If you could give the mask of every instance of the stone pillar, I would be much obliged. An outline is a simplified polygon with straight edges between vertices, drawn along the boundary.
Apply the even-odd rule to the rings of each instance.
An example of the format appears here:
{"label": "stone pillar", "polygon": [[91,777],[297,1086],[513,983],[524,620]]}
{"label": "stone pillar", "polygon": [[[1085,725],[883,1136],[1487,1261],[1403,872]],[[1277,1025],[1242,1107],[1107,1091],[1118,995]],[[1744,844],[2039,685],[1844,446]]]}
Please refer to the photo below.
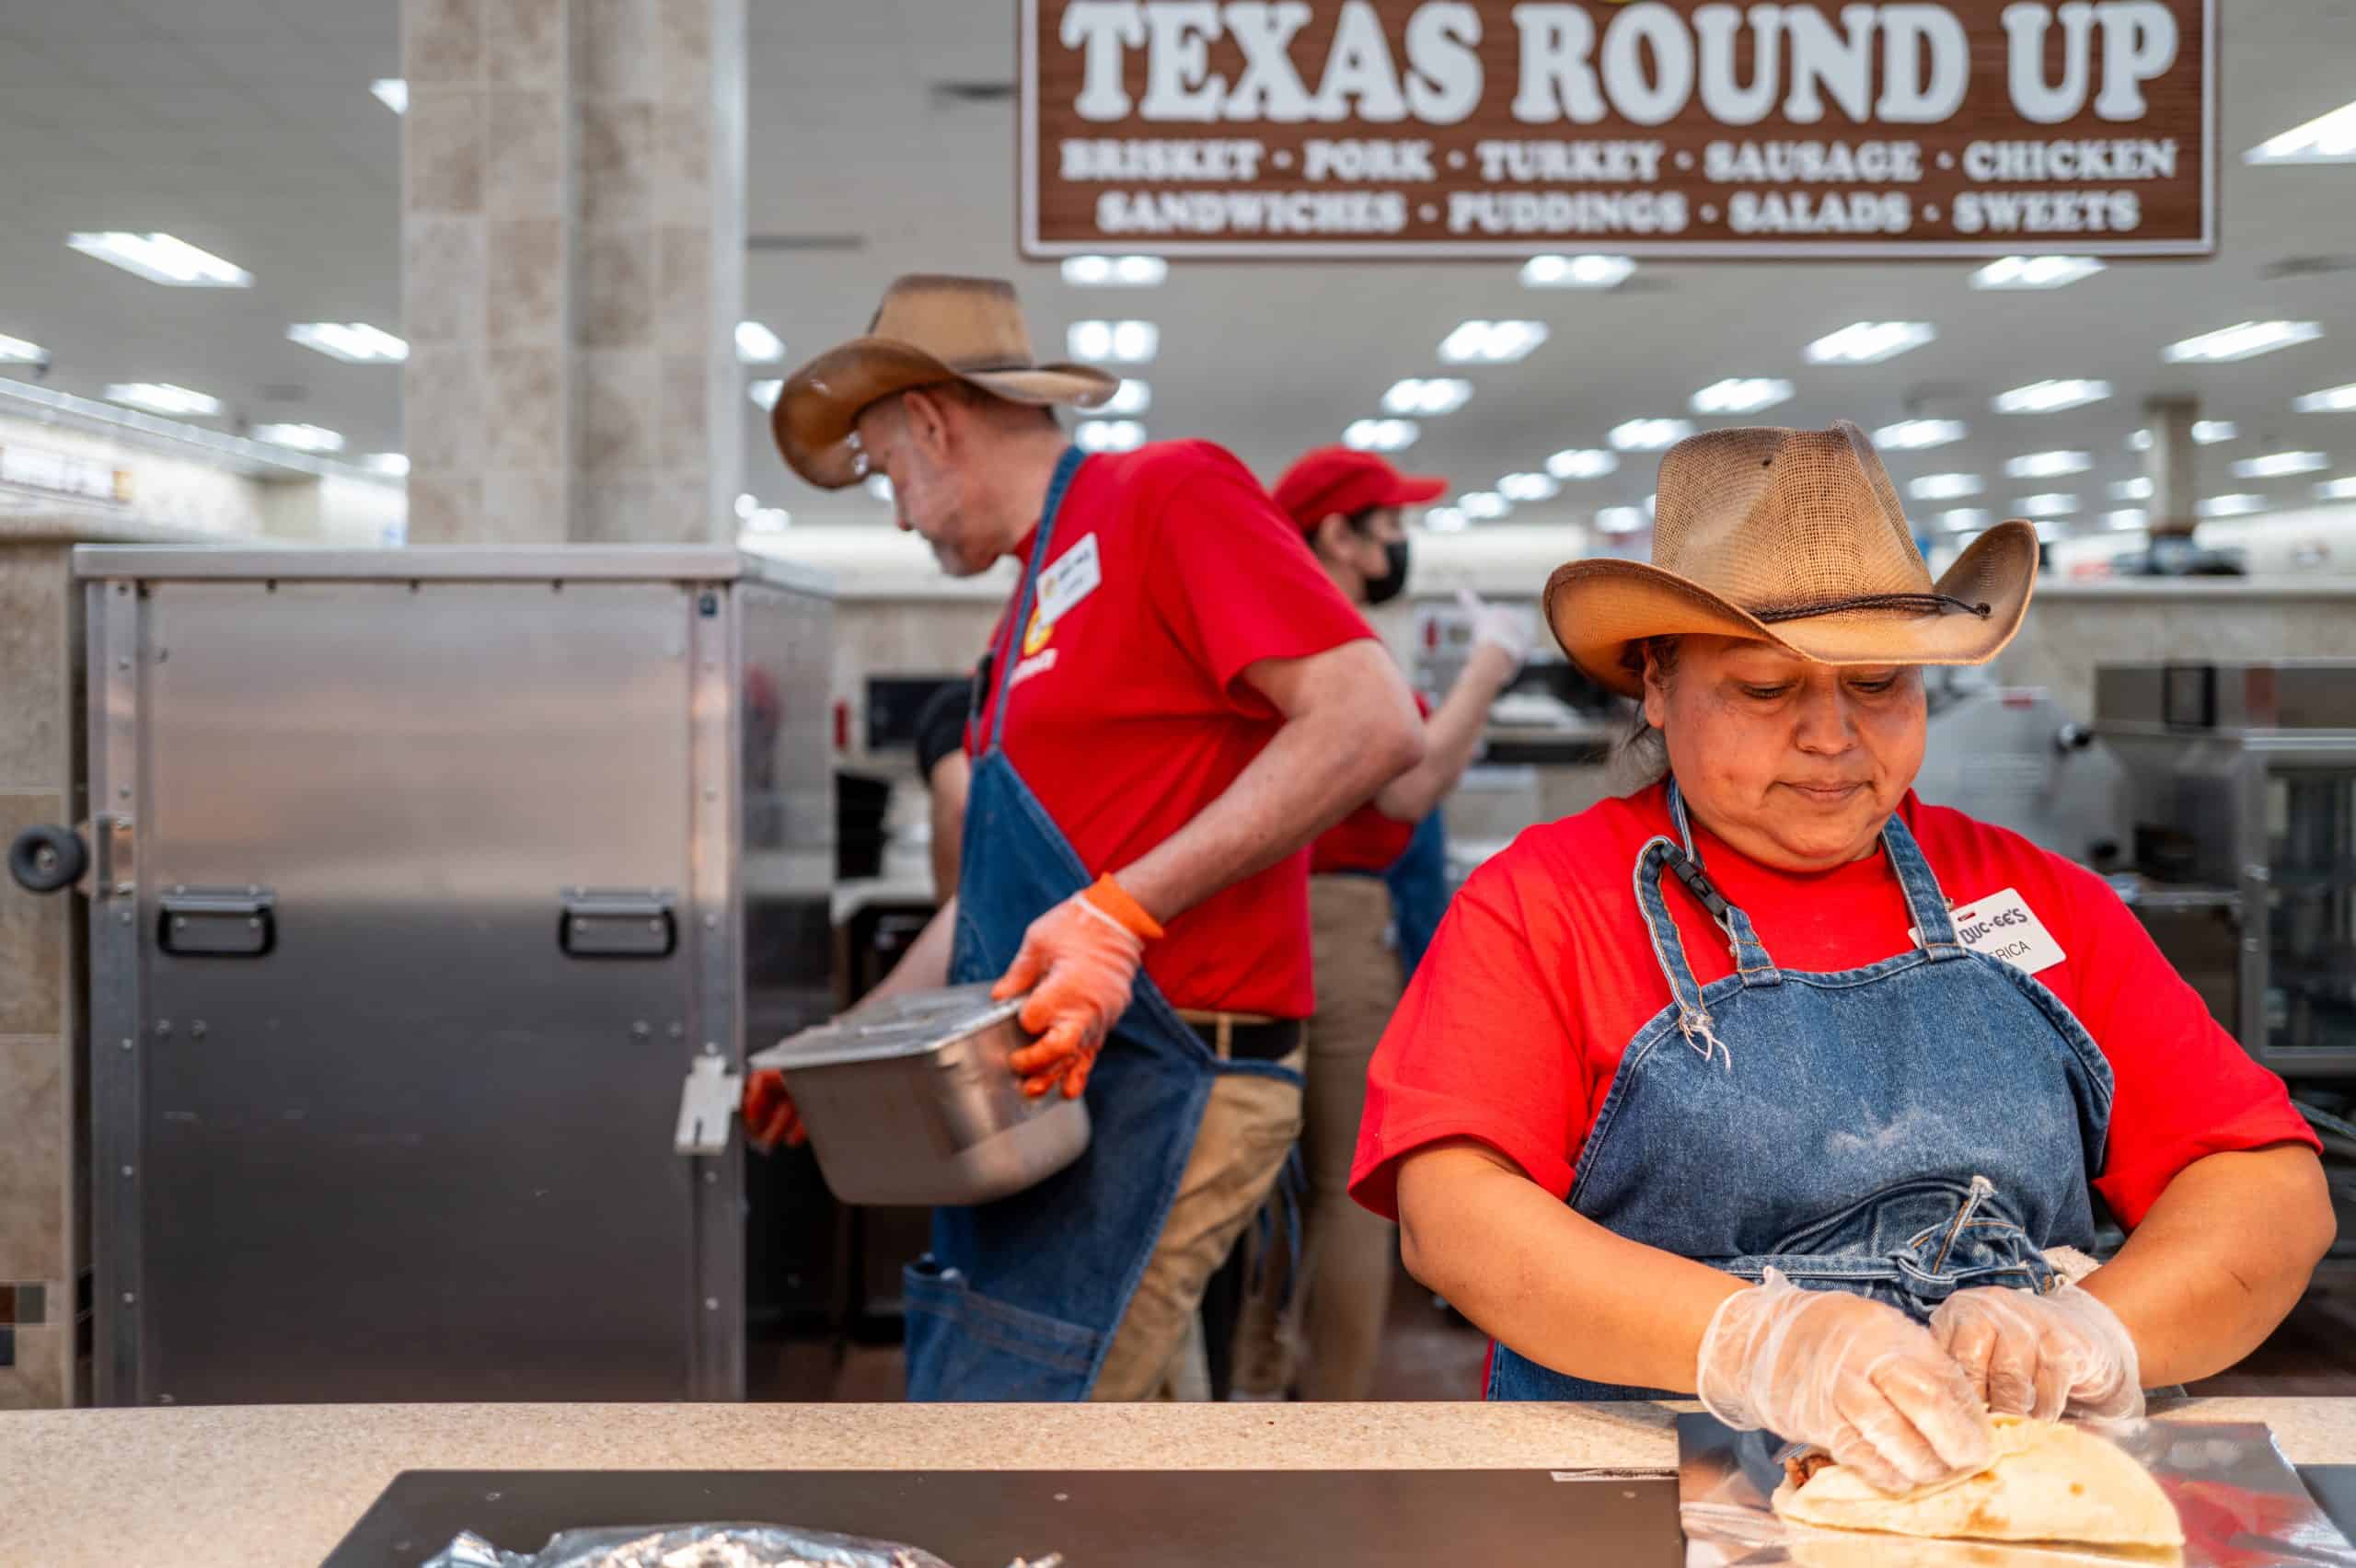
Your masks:
{"label": "stone pillar", "polygon": [[403,0],[402,46],[410,98],[403,127],[404,322],[411,351],[403,379],[411,542],[708,541],[733,537],[733,500],[741,488],[743,395],[733,335],[744,311],[745,0]]}
{"label": "stone pillar", "polygon": [[2189,536],[2198,522],[2197,447],[2192,432],[2199,410],[2198,399],[2178,397],[2148,399],[2144,409],[2152,441],[2143,455],[2144,474],[2153,486],[2148,506],[2151,536]]}

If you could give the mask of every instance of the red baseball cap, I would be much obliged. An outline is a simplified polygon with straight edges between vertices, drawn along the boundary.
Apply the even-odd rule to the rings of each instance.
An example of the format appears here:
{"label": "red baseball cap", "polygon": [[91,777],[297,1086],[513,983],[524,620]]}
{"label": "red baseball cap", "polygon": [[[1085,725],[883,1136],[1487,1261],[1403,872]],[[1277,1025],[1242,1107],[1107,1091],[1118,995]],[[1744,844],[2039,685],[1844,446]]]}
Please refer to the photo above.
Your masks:
{"label": "red baseball cap", "polygon": [[1277,482],[1273,492],[1276,502],[1304,532],[1314,528],[1325,517],[1337,514],[1347,516],[1370,508],[1415,506],[1433,501],[1448,490],[1448,481],[1440,477],[1404,475],[1380,455],[1336,445],[1317,449],[1299,458]]}

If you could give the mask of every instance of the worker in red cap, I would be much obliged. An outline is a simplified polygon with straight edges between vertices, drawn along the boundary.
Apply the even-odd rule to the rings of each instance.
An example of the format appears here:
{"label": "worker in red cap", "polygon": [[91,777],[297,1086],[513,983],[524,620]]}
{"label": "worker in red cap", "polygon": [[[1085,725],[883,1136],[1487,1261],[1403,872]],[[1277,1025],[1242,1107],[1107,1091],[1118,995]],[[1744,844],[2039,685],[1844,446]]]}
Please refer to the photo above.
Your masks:
{"label": "worker in red cap", "polygon": [[[1471,620],[1473,648],[1457,682],[1436,709],[1418,696],[1426,716],[1425,759],[1312,845],[1311,909],[1316,1009],[1308,1030],[1308,1080],[1302,1143],[1311,1183],[1298,1279],[1274,1257],[1263,1267],[1239,1322],[1232,1387],[1236,1399],[1276,1399],[1294,1389],[1310,1400],[1364,1400],[1369,1394],[1395,1266],[1395,1228],[1349,1201],[1347,1185],[1366,1091],[1367,1066],[1403,987],[1399,961],[1387,940],[1393,910],[1383,875],[1404,853],[1417,827],[1455,787],[1478,750],[1491,704],[1519,670],[1534,638],[1527,617],[1483,604],[1468,593],[1459,595]],[[1361,608],[1381,605],[1403,593],[1410,565],[1406,510],[1433,502],[1449,488],[1444,478],[1404,475],[1379,455],[1331,446],[1305,455],[1281,478],[1273,493],[1342,594]]]}

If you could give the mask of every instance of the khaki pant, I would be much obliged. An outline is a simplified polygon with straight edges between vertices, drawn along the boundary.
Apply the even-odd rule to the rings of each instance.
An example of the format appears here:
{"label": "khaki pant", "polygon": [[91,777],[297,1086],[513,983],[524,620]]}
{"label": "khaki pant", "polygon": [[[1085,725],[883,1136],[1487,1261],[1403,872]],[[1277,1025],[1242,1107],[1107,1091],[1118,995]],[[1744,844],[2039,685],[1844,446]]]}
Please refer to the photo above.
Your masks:
{"label": "khaki pant", "polygon": [[[1184,1389],[1200,1379],[1187,1376],[1190,1334],[1198,1342],[1197,1313],[1209,1279],[1226,1261],[1243,1228],[1265,1202],[1302,1127],[1302,1092],[1292,1084],[1261,1075],[1229,1073],[1216,1079],[1177,1193],[1139,1286],[1117,1328],[1091,1398],[1101,1401],[1155,1399],[1168,1388]],[[1280,1065],[1299,1071],[1305,1054],[1295,1050]]]}
{"label": "khaki pant", "polygon": [[1347,1188],[1365,1101],[1369,1063],[1402,993],[1398,961],[1384,940],[1391,915],[1388,889],[1378,878],[1322,874],[1311,879],[1311,895],[1318,1009],[1310,1023],[1304,1151],[1312,1189],[1303,1228],[1302,1274],[1285,1310],[1278,1308],[1289,1281],[1289,1249],[1279,1246],[1266,1261],[1238,1325],[1233,1385],[1242,1394],[1277,1395],[1297,1383],[1305,1399],[1329,1401],[1364,1400],[1371,1389],[1381,1331],[1395,1274],[1396,1227],[1352,1202]]}

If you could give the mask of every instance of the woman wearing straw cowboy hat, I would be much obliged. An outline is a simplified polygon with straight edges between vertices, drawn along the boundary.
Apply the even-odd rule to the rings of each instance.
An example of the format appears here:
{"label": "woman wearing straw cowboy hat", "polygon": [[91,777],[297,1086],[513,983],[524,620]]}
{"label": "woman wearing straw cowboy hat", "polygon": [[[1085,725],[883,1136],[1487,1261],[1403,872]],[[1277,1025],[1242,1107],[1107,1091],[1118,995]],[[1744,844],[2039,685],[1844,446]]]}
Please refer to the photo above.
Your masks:
{"label": "woman wearing straw cowboy hat", "polygon": [[[1242,464],[1207,443],[1166,443],[1089,459],[1067,444],[1047,406],[1103,401],[1117,383],[1092,368],[1034,365],[1012,288],[1000,281],[915,276],[893,283],[868,335],[822,355],[787,380],[772,418],[781,453],[812,483],[837,489],[874,471],[891,478],[901,526],[921,533],[952,575],[976,575],[1005,557],[1027,563],[977,677],[959,888],[877,994],[992,979],[1002,996],[1030,993],[1021,1019],[1041,1040],[1012,1058],[1032,1094],[1087,1095],[1094,1136],[1079,1161],[1034,1188],[993,1204],[935,1211],[932,1254],[910,1271],[907,1287],[908,1392],[917,1399],[1138,1399],[1155,1392],[1184,1344],[1206,1284],[1273,1184],[1300,1123],[1301,1020],[1312,1010],[1304,845],[1422,756],[1414,704],[1386,653]],[[780,1084],[756,1079],[745,1110],[756,1143],[790,1130]]]}
{"label": "woman wearing straw cowboy hat", "polygon": [[[1880,461],[1848,423],[1823,432],[1726,429],[1680,442],[1661,464],[1653,563],[1577,560],[1553,575],[1545,609],[1565,652],[1591,676],[1637,698],[1668,778],[1524,836],[1462,889],[1376,1055],[1354,1193],[1400,1220],[1409,1266],[1495,1336],[1491,1398],[1596,1399],[1695,1391],[1723,1419],[1828,1448],[1885,1489],[1939,1480],[1988,1456],[1987,1412],[2136,1413],[2143,1387],[2211,1374],[2249,1352],[2293,1304],[2333,1229],[2315,1144],[2278,1081],[2243,1055],[2100,880],[2012,835],[1910,794],[1925,740],[1920,665],[1984,663],[2015,634],[2033,582],[2038,538],[2027,522],[1999,524],[1933,583]],[[2096,1194],[2131,1234],[2115,1259],[2087,1274]]]}

